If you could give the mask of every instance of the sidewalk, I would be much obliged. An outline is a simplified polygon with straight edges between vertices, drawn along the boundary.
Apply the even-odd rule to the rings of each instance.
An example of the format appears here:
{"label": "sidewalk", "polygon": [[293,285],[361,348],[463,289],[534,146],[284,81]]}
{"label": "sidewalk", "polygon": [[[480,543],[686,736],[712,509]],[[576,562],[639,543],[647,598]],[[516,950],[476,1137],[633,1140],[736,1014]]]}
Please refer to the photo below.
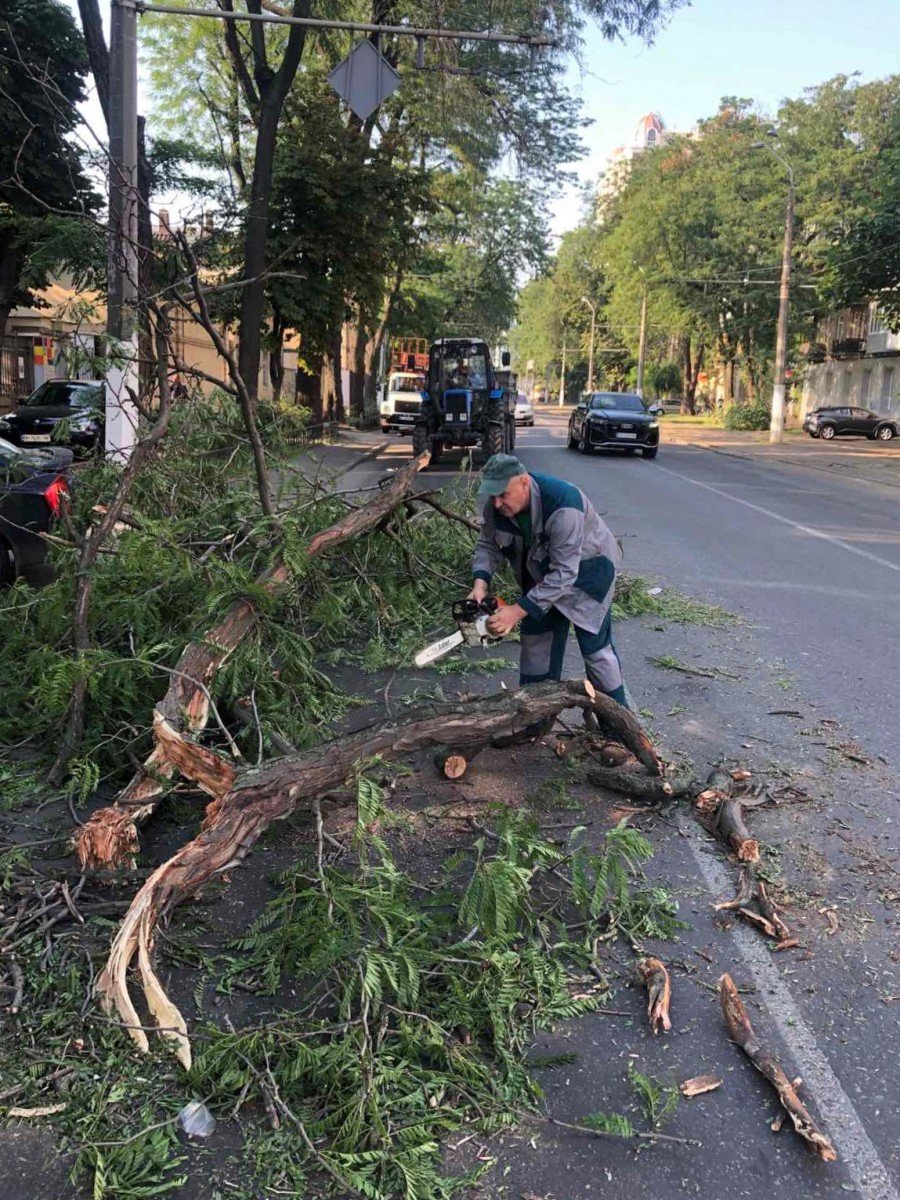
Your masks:
{"label": "sidewalk", "polygon": [[889,443],[872,443],[865,439],[844,438],[826,442],[813,439],[797,431],[786,432],[784,443],[773,445],[768,442],[768,432],[734,432],[702,426],[682,426],[670,424],[663,418],[660,423],[663,444],[690,445],[747,459],[779,462],[845,476],[882,486],[900,488],[900,440]]}

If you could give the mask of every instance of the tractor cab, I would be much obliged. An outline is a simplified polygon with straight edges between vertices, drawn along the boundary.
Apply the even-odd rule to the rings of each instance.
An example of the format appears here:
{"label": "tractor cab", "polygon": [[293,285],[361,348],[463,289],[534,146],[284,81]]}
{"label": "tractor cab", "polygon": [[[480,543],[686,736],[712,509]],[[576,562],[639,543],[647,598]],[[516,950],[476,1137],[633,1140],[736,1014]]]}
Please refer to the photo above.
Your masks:
{"label": "tractor cab", "polygon": [[[481,446],[486,455],[510,448],[514,436],[514,402],[509,404],[507,392],[496,380],[488,345],[483,340],[470,338],[441,338],[430,346],[427,379],[420,416],[413,434],[414,454],[430,446],[433,462],[437,461],[445,447]],[[503,356],[508,365],[508,355]]]}

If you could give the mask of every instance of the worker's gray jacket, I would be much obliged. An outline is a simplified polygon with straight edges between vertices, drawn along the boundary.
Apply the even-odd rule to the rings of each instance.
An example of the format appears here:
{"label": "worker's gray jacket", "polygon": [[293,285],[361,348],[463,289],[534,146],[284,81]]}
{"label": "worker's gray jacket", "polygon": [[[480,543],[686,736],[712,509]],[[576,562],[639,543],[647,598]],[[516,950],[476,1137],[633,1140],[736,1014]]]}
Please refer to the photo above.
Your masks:
{"label": "worker's gray jacket", "polygon": [[481,530],[473,555],[473,575],[489,583],[504,558],[510,562],[524,594],[517,601],[531,617],[538,619],[554,606],[580,628],[597,633],[608,614],[612,602],[616,567],[621,559],[618,544],[583,492],[572,484],[553,477],[532,473],[530,477],[532,538],[530,550],[524,555],[524,537],[517,523],[496,511],[492,496],[484,504]]}

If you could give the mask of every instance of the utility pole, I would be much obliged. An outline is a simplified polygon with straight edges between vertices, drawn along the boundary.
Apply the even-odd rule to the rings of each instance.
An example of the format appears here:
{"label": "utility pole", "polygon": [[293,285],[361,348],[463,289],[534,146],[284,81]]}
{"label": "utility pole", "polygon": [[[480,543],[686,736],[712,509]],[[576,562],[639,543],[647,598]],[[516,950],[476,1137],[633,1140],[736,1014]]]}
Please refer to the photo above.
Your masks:
{"label": "utility pole", "polygon": [[[795,195],[795,184],[793,168],[787,158],[769,142],[758,141],[752,144],[751,149],[764,149],[770,152],[787,172],[788,186],[779,298],[779,309],[776,342],[772,404],[770,422],[770,444],[783,442],[785,405],[785,379],[788,331]],[[776,129],[770,129],[769,137],[777,139],[778,135]]]}
{"label": "utility pole", "polygon": [[589,355],[588,378],[587,388],[588,392],[592,392],[594,388],[594,359],[595,339],[596,317],[596,307],[585,295],[581,300],[591,309],[591,323]]}
{"label": "utility pole", "polygon": [[779,443],[783,441],[785,406],[785,378],[787,349],[794,214],[794,179],[791,171],[789,179],[780,285],[779,311],[776,344],[773,394],[770,427],[770,443]]}
{"label": "utility pole", "polygon": [[643,398],[644,390],[643,384],[644,380],[647,318],[647,290],[645,285],[642,292],[642,300],[640,326],[636,392],[639,397]]}
{"label": "utility pole", "polygon": [[110,49],[108,294],[107,317],[107,366],[105,396],[105,451],[110,460],[122,465],[128,462],[136,439],[137,411],[133,398],[138,392],[138,353],[136,319],[138,289],[137,35],[136,9],[132,0],[112,0]]}
{"label": "utility pole", "polygon": [[566,355],[567,351],[566,342],[566,330],[564,330],[561,357],[559,402],[558,403],[559,407],[563,407],[565,403],[566,369]]}

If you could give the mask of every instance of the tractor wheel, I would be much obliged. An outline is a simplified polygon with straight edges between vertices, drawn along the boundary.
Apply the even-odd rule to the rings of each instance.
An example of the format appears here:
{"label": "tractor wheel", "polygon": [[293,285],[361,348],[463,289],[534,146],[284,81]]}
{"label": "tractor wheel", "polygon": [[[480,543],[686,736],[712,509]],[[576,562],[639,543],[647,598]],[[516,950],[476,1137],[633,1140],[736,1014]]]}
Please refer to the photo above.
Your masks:
{"label": "tractor wheel", "polygon": [[427,424],[422,423],[416,423],[413,428],[412,437],[412,451],[413,457],[417,457],[426,451],[429,446],[429,436]]}
{"label": "tractor wheel", "polygon": [[443,440],[436,439],[432,441],[431,450],[431,454],[430,465],[436,465],[441,459],[445,446]]}
{"label": "tractor wheel", "polygon": [[516,440],[516,429],[515,420],[510,420],[508,427],[508,448],[510,453],[514,452]]}
{"label": "tractor wheel", "polygon": [[484,432],[482,436],[482,451],[486,458],[499,453],[504,453],[508,443],[507,438],[506,415],[505,411],[501,404],[495,401],[489,405],[485,414]]}

